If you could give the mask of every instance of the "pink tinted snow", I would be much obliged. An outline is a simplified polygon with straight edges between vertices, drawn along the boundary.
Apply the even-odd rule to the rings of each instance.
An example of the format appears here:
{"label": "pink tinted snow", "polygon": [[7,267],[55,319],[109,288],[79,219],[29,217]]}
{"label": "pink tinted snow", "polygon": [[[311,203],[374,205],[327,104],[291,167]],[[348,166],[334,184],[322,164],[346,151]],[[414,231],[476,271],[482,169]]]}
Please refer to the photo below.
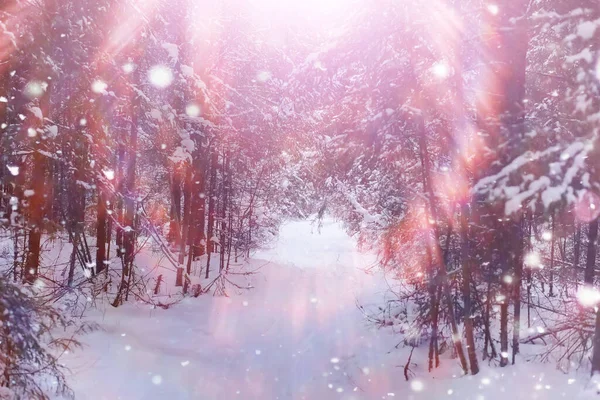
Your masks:
{"label": "pink tinted snow", "polygon": [[130,304],[118,309],[109,308],[92,316],[105,329],[83,338],[85,350],[68,355],[64,360],[73,373],[68,378],[79,400],[123,399],[131,400],[188,399],[226,400],[237,399],[313,399],[455,399],[498,400],[583,398],[593,385],[585,375],[574,377],[555,370],[552,365],[521,362],[517,365],[501,369],[482,363],[482,372],[476,377],[461,377],[455,360],[443,359],[441,368],[432,374],[426,373],[425,348],[415,351],[410,369],[414,374],[410,382],[404,381],[403,370],[410,350],[402,346],[401,337],[388,329],[378,329],[370,325],[356,306],[357,301],[368,308],[382,304],[388,284],[381,274],[366,274],[363,269],[374,262],[374,257],[356,252],[353,242],[336,223],[326,221],[320,234],[307,222],[294,222],[283,227],[279,240],[273,249],[261,252],[245,268],[260,271],[251,277],[237,276],[236,281],[244,287],[249,281],[254,288],[250,291],[229,289],[229,297],[202,296],[196,299],[189,298],[168,310],[152,309],[145,305]]}

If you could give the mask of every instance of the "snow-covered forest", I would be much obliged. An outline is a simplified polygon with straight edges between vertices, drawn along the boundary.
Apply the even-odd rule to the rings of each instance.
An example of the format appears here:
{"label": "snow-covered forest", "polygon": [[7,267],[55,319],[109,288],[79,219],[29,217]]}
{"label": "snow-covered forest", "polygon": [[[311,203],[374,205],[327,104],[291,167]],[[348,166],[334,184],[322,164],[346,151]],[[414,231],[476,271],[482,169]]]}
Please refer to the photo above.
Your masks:
{"label": "snow-covered forest", "polygon": [[600,3],[596,0],[0,0],[0,399],[442,399],[551,399],[600,397],[600,293],[597,274],[600,193]]}

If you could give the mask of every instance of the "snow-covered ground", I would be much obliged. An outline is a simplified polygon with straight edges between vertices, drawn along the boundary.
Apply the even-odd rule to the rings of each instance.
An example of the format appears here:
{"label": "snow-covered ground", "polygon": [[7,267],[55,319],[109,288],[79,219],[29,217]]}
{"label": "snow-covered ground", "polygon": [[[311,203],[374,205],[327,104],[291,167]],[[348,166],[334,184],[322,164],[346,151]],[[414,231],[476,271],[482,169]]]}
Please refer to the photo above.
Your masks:
{"label": "snow-covered ground", "polygon": [[401,346],[401,337],[386,329],[378,329],[368,324],[356,304],[375,304],[381,301],[388,286],[382,275],[364,272],[374,261],[374,257],[356,252],[354,244],[337,223],[326,221],[320,233],[307,221],[289,223],[283,227],[278,241],[272,249],[258,253],[246,269],[258,269],[255,275],[233,277],[241,285],[252,284],[252,290],[228,289],[229,297],[204,296],[187,299],[167,310],[153,309],[146,305],[129,304],[118,309],[107,308],[89,315],[104,329],[82,338],[86,349],[65,356],[64,361],[73,373],[68,377],[78,399],[142,399],[146,400],[161,399],[317,399],[436,399],[449,398],[483,400],[581,398],[591,385],[583,374],[576,377],[556,371],[552,366],[521,362],[518,366],[501,369],[483,365],[483,372],[475,377],[460,377],[455,360],[443,360],[443,366],[433,374],[424,373],[423,353],[416,349],[411,369],[417,376],[405,382],[403,371],[409,351]]}

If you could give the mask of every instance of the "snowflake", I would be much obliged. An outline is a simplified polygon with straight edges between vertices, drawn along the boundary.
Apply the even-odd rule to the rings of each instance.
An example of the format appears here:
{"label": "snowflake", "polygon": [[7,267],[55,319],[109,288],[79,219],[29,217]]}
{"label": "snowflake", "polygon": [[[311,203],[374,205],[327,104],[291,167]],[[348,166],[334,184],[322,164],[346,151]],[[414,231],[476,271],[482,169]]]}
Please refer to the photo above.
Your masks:
{"label": "snowflake", "polygon": [[151,68],[148,73],[148,77],[151,84],[159,89],[163,89],[171,85],[173,78],[173,74],[170,68],[162,65],[156,65]]}
{"label": "snowflake", "polygon": [[108,86],[104,81],[99,80],[95,80],[92,84],[91,89],[92,87],[92,91],[96,93],[101,94],[105,93]]}

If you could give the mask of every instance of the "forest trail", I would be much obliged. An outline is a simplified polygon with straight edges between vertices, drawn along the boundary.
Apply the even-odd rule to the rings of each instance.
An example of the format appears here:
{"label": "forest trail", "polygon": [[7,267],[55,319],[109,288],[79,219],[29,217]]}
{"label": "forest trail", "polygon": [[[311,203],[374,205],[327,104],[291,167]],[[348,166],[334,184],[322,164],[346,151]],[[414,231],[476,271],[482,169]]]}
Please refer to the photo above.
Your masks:
{"label": "forest trail", "polygon": [[104,317],[97,319],[105,331],[91,334],[82,340],[90,345],[86,350],[69,356],[68,363],[74,375],[70,378],[78,399],[312,399],[345,394],[342,398],[350,398],[361,377],[376,371],[359,353],[377,355],[388,352],[378,334],[393,336],[383,331],[370,330],[355,302],[376,295],[379,302],[385,286],[381,278],[369,275],[362,270],[373,263],[373,257],[358,253],[353,242],[336,223],[326,220],[319,234],[315,226],[305,221],[285,225],[274,248],[258,253],[248,269],[259,269],[250,279],[253,289],[240,291],[229,287],[230,298],[206,296],[187,300],[168,310],[148,310],[146,306],[127,305],[117,310],[107,309]]}
{"label": "forest trail", "polygon": [[[566,386],[567,376],[554,371],[545,374],[529,375],[526,363],[508,371],[512,382],[519,377],[529,389],[505,383],[497,369],[482,372],[482,377],[451,379],[459,371],[451,360],[444,362],[442,368],[422,381],[416,379],[405,383],[403,371],[409,351],[401,345],[401,335],[393,335],[390,329],[378,329],[368,323],[356,304],[380,304],[388,286],[382,275],[366,273],[364,269],[374,262],[374,257],[357,252],[353,242],[336,223],[325,221],[320,233],[307,221],[285,224],[274,248],[257,254],[250,266],[260,271],[249,279],[254,288],[250,290],[229,290],[230,297],[201,296],[197,299],[187,299],[169,310],[155,309],[132,304],[116,309],[108,308],[103,316],[95,317],[104,330],[81,338],[87,349],[67,355],[64,360],[73,373],[69,378],[77,399],[171,400],[182,399],[228,400],[233,399],[312,399],[439,399],[454,394],[456,398],[476,400],[502,398],[509,394],[515,399],[563,399],[564,391],[578,385]],[[552,379],[566,382],[560,391],[545,390],[545,385]],[[421,374],[423,365],[412,365],[411,370]],[[420,364],[421,355],[416,351],[412,360]],[[513,387],[522,388],[518,393],[510,393]]]}

